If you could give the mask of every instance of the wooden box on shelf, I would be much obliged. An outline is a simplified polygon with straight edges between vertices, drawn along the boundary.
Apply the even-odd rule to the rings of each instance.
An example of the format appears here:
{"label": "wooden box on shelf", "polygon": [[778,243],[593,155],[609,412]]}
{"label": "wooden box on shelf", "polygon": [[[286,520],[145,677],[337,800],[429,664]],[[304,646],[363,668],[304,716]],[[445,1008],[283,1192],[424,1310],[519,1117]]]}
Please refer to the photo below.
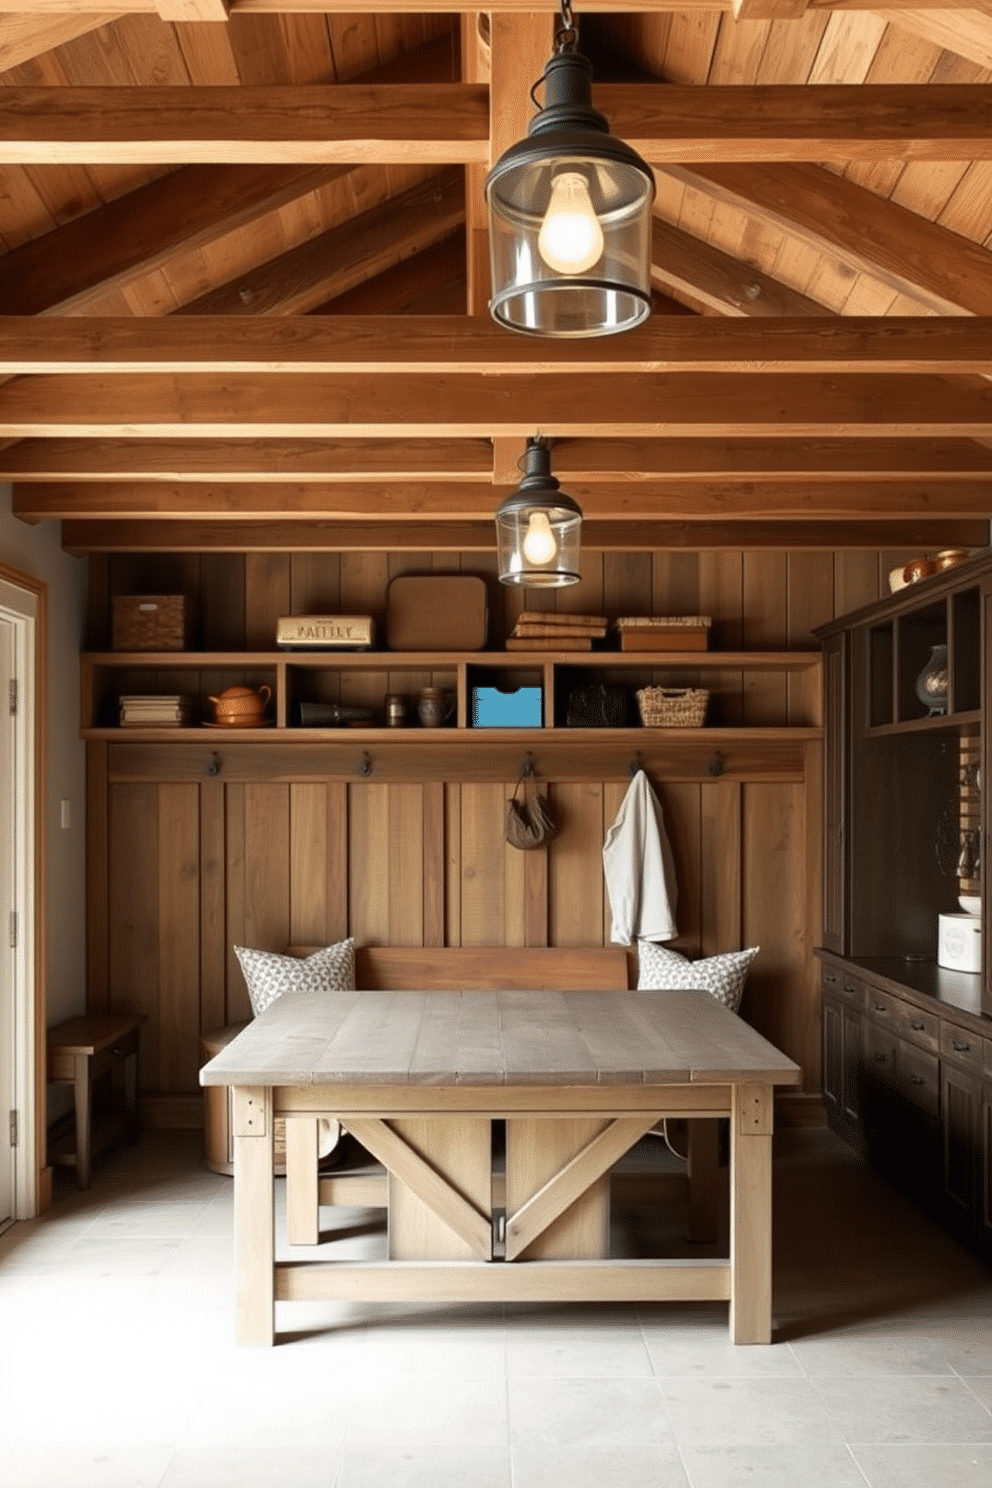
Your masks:
{"label": "wooden box on shelf", "polygon": [[704,651],[708,649],[711,624],[711,616],[679,616],[673,617],[637,616],[619,618],[616,623],[622,651]]}
{"label": "wooden box on shelf", "polygon": [[185,649],[189,636],[189,606],[184,595],[115,595],[113,599],[112,624],[112,646],[115,651],[164,651]]}

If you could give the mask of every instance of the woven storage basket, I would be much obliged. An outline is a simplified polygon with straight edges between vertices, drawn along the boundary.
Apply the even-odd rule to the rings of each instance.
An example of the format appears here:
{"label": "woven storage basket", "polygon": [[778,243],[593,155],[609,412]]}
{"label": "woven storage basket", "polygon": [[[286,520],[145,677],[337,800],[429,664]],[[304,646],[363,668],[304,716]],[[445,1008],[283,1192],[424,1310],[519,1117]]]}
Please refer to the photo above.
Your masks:
{"label": "woven storage basket", "polygon": [[189,631],[189,608],[184,595],[114,596],[112,610],[112,645],[114,650],[152,651],[181,650],[185,648]]}
{"label": "woven storage basket", "polygon": [[708,689],[675,689],[653,686],[638,690],[636,695],[643,725],[651,727],[699,727],[703,725],[709,698]]}

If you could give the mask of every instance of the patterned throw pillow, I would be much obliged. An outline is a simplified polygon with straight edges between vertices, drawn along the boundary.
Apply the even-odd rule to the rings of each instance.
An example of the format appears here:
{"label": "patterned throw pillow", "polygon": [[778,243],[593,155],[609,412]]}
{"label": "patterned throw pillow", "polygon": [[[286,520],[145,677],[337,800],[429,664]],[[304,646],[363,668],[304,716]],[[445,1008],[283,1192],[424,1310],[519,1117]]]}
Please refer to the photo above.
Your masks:
{"label": "patterned throw pillow", "polygon": [[[235,946],[235,951],[244,974],[254,1015],[258,1015],[285,993],[300,991],[330,992],[355,990],[354,940],[349,938],[302,958]],[[320,1118],[318,1124],[318,1159],[322,1162],[338,1149],[342,1131],[340,1123],[335,1118]]]}
{"label": "patterned throw pillow", "polygon": [[282,995],[298,991],[316,991],[325,992],[355,990],[354,940],[349,938],[302,958],[235,946],[235,951],[245,977],[253,1013],[256,1017]]}
{"label": "patterned throw pillow", "polygon": [[638,990],[668,990],[695,988],[706,990],[736,1014],[739,1009],[747,975],[760,947],[722,954],[692,962],[675,952],[647,941],[640,941]]}

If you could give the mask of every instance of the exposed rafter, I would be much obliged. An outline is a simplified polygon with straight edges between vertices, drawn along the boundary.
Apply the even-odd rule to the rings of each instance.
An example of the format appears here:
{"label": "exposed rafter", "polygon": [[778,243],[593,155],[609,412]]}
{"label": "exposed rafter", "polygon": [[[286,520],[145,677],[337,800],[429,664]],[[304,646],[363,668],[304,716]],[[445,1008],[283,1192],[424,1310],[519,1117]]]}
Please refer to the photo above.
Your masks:
{"label": "exposed rafter", "polygon": [[[992,318],[853,317],[785,318],[771,320],[659,317],[628,334],[603,340],[537,341],[508,334],[489,319],[466,317],[238,316],[224,315],[146,319],[0,317],[0,374],[196,373],[249,374],[341,373],[460,377],[482,372],[527,377],[581,377],[594,370],[611,375],[689,373],[812,374],[868,372],[937,375],[992,374]],[[461,198],[460,181],[440,181],[410,195],[458,219]]]}
{"label": "exposed rafter", "polygon": [[[329,87],[8,88],[0,91],[0,163],[84,162],[317,163],[487,163],[489,156],[489,92],[484,85],[467,83]],[[653,164],[729,161],[971,160],[992,158],[992,104],[986,86],[933,85],[925,93],[906,85],[729,87],[689,88],[656,84],[601,84],[594,96],[617,132]]]}
{"label": "exposed rafter", "polygon": [[149,374],[128,378],[102,372],[84,376],[44,375],[14,379],[0,389],[0,438],[59,437],[71,432],[89,437],[402,437],[527,437],[534,434],[613,437],[778,436],[992,437],[992,386],[960,387],[942,379],[893,374],[883,380],[863,373],[843,376],[771,373],[615,373],[605,380],[599,371],[572,371],[564,399],[559,378],[532,373],[444,373],[431,372],[210,375],[206,373]]}
{"label": "exposed rafter", "polygon": [[[283,519],[276,522],[247,521],[242,523],[143,521],[68,521],[63,524],[63,546],[71,553],[269,551],[491,552],[493,545],[493,521],[393,524],[346,523]],[[920,549],[938,543],[976,549],[988,543],[988,521],[931,521],[918,517],[905,521],[755,522],[748,529],[748,550]],[[583,548],[590,551],[739,551],[741,544],[737,523],[641,522],[632,531],[626,523],[586,523],[583,530]]]}

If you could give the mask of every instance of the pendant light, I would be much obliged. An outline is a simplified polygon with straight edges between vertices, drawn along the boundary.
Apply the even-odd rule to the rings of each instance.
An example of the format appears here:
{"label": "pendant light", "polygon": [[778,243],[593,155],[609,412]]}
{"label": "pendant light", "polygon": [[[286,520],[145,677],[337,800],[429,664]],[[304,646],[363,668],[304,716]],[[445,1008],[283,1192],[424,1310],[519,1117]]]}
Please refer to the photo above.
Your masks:
{"label": "pendant light", "polygon": [[652,204],[655,190],[652,170],[633,149],[610,134],[608,120],[591,105],[592,66],[576,49],[578,34],[568,0],[561,0],[561,24],[555,35],[555,52],[544,69],[544,105],[530,122],[527,138],[510,147],[494,165],[485,182],[490,223],[491,315],[499,324],[524,333],[553,338],[591,337],[618,333],[643,322],[651,313],[650,261]]}
{"label": "pendant light", "polygon": [[529,439],[525,454],[525,473],[516,491],[501,504],[495,515],[500,583],[531,587],[562,587],[579,581],[579,555],[582,512],[575,500],[560,489],[559,482],[551,475],[550,451],[541,439]]}

